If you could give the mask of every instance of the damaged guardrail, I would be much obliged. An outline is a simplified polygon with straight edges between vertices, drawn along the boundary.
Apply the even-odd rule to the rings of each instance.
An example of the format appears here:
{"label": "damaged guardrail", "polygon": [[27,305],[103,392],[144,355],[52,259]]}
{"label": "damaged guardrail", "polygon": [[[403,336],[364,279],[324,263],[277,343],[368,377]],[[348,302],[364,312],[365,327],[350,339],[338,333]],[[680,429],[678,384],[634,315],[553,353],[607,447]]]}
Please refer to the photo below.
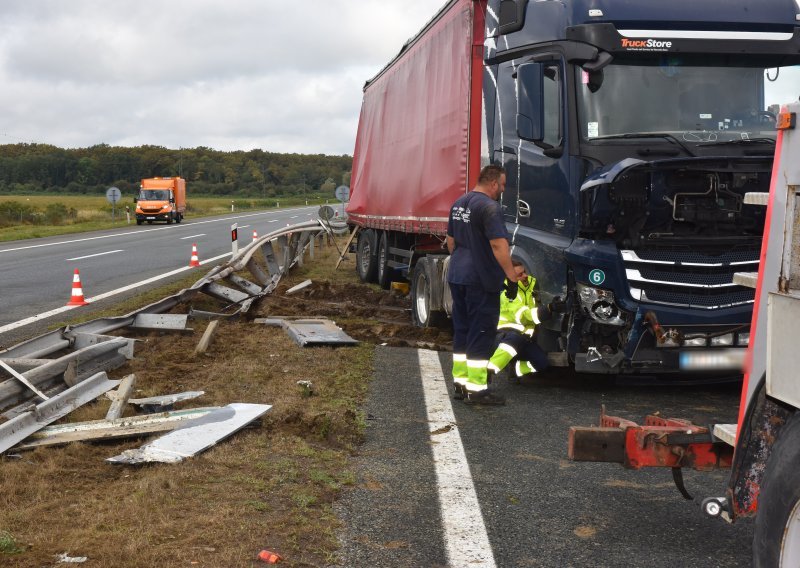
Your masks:
{"label": "damaged guardrail", "polygon": [[[199,294],[212,298],[221,304],[219,313],[190,309],[188,316],[215,319],[237,317],[247,312],[256,300],[272,292],[284,274],[295,265],[302,264],[305,252],[310,248],[313,256],[314,239],[321,236],[346,233],[347,225],[315,220],[285,227],[262,236],[242,248],[226,262],[216,266],[190,287],[123,316],[97,319],[73,326],[66,326],[24,342],[0,352],[0,377],[4,374],[11,377],[0,383],[0,411],[7,421],[0,424],[0,453],[9,449],[26,437],[114,387],[116,382],[105,379],[105,372],[118,368],[133,357],[136,339],[106,335],[111,332],[122,329],[178,329],[170,326],[169,317],[181,318],[184,327],[187,315],[143,317],[167,312],[180,304],[190,302]],[[92,381],[98,382],[101,375],[100,386],[92,386]]]}

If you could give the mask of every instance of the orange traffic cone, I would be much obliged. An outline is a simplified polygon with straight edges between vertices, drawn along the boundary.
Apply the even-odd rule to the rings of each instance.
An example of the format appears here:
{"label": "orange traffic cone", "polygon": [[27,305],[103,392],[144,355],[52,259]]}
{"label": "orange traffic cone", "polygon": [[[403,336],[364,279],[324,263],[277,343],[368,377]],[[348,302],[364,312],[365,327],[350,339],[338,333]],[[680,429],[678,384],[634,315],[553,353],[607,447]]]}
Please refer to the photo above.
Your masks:
{"label": "orange traffic cone", "polygon": [[191,267],[195,267],[200,266],[199,258],[198,257],[197,248],[196,244],[192,244],[192,252],[190,261],[189,266]]}
{"label": "orange traffic cone", "polygon": [[276,564],[282,560],[281,556],[271,551],[267,550],[261,550],[259,553],[257,558],[262,561],[269,564]]}
{"label": "orange traffic cone", "polygon": [[255,241],[258,239],[257,231],[255,230],[253,230],[253,233],[252,240]]}
{"label": "orange traffic cone", "polygon": [[65,305],[69,306],[81,306],[89,304],[84,297],[80,280],[79,270],[76,268],[74,272],[72,287],[71,297],[70,301]]}

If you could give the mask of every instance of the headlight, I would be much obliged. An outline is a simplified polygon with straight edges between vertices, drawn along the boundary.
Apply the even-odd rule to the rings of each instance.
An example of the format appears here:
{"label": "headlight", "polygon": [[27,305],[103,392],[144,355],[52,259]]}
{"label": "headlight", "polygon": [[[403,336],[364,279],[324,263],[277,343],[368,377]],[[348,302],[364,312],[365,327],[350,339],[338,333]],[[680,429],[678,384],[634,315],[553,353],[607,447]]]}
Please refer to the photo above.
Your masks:
{"label": "headlight", "polygon": [[748,332],[743,332],[745,333],[741,333],[737,334],[737,345],[742,346],[747,346],[749,345],[750,333]]}
{"label": "headlight", "polygon": [[584,284],[578,283],[577,287],[579,298],[582,306],[592,319],[601,323],[612,325],[624,325],[625,321],[620,315],[620,310],[615,304],[613,291],[594,287]]}
{"label": "headlight", "polygon": [[707,343],[706,337],[694,337],[696,338],[683,339],[683,346],[688,347],[705,347]]}

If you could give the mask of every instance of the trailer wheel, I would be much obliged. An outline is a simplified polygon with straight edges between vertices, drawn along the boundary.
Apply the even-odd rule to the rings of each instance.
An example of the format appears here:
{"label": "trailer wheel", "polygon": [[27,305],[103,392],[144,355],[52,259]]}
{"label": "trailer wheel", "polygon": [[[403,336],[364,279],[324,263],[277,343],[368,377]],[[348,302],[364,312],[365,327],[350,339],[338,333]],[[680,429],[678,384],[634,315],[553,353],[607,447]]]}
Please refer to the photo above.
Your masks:
{"label": "trailer wheel", "polygon": [[367,229],[360,232],[358,236],[356,256],[356,270],[362,282],[372,283],[377,281],[377,254],[376,237],[375,232],[371,229]]}
{"label": "trailer wheel", "polygon": [[183,215],[179,213],[178,213],[176,217],[176,223],[180,224],[183,218]]}
{"label": "trailer wheel", "polygon": [[393,274],[393,269],[388,265],[389,257],[389,252],[388,235],[386,231],[382,231],[380,237],[377,252],[377,282],[380,287],[385,290],[389,289],[391,285]]}
{"label": "trailer wheel", "polygon": [[411,284],[412,312],[412,318],[413,322],[416,326],[425,328],[441,326],[446,320],[446,316],[442,311],[433,311],[431,298],[432,296],[434,283],[432,279],[431,268],[431,264],[427,258],[422,258],[416,264],[413,271]]}
{"label": "trailer wheel", "polygon": [[758,568],[793,567],[800,566],[800,412],[796,412],[782,428],[768,460],[759,496],[753,544],[753,567]]}

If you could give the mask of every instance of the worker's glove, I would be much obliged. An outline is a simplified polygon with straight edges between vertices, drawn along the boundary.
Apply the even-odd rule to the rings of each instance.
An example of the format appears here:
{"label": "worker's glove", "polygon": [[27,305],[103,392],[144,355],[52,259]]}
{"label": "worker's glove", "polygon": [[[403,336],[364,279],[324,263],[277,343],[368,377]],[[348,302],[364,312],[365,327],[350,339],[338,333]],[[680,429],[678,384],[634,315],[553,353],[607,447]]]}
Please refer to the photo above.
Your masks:
{"label": "worker's glove", "polygon": [[563,313],[567,311],[567,304],[560,296],[556,296],[548,305],[548,310],[552,313]]}
{"label": "worker's glove", "polygon": [[517,298],[518,290],[518,284],[509,280],[506,280],[505,285],[505,294],[508,300],[512,301]]}

